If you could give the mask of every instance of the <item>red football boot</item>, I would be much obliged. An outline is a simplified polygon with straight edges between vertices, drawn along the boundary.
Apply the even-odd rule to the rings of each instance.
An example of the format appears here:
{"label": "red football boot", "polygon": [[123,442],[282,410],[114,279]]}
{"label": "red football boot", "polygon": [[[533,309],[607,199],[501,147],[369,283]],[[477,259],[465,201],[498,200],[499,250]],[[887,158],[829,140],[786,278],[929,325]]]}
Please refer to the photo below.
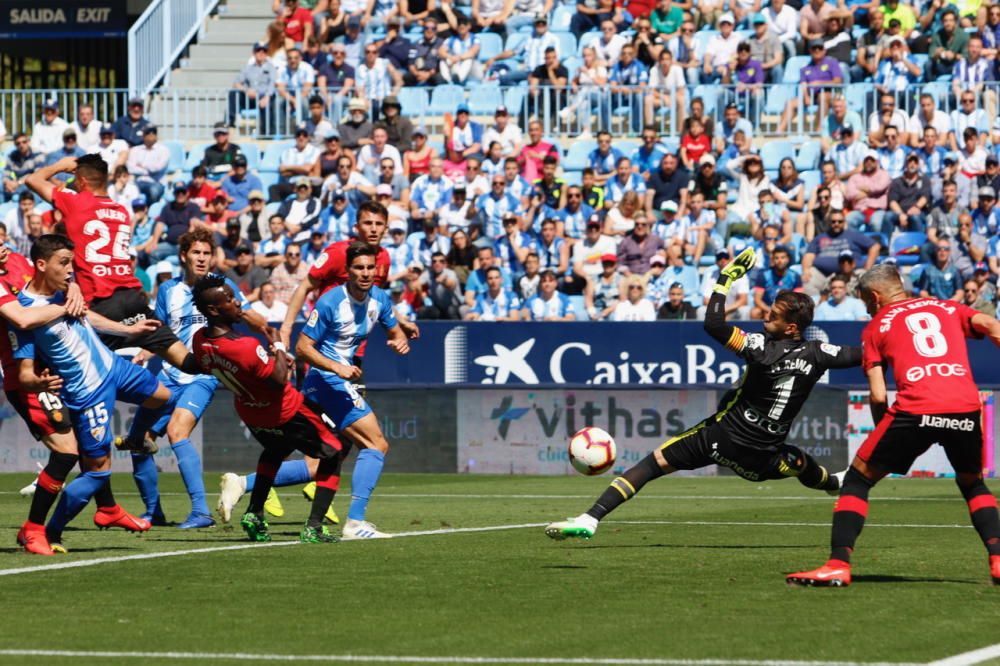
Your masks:
{"label": "red football boot", "polygon": [[100,529],[107,529],[115,527],[121,528],[129,532],[144,532],[149,530],[152,524],[148,521],[134,516],[125,511],[121,506],[116,504],[113,508],[99,508],[94,517],[94,524]]}
{"label": "red football boot", "polygon": [[49,543],[46,535],[44,526],[29,522],[25,522],[17,533],[17,543],[23,547],[26,552],[39,555],[51,556],[56,554],[52,549]]}
{"label": "red football boot", "polygon": [[995,585],[1000,585],[1000,555],[990,555],[989,559],[990,565],[990,569],[992,580]]}
{"label": "red football boot", "polygon": [[851,571],[849,563],[839,560],[829,560],[826,564],[815,570],[790,574],[786,576],[786,581],[789,585],[812,586],[845,587],[851,584]]}

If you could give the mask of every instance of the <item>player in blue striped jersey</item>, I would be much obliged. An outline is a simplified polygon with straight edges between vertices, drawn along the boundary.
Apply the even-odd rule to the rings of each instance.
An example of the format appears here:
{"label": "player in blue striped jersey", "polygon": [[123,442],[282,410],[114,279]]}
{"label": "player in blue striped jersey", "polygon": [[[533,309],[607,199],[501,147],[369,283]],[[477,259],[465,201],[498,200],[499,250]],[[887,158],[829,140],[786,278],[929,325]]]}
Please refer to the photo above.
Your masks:
{"label": "player in blue striped jersey", "polygon": [[[201,458],[189,438],[201,417],[211,402],[219,381],[211,375],[186,373],[173,366],[164,365],[159,374],[160,381],[170,389],[172,396],[168,404],[148,415],[146,409],[139,409],[123,448],[132,448],[133,476],[147,509],[143,517],[155,524],[166,524],[160,503],[157,469],[153,455],[144,451],[137,444],[145,439],[148,431],[152,441],[166,433],[192,504],[190,514],[178,527],[184,529],[211,527],[214,523],[206,501]],[[212,233],[204,229],[196,229],[182,236],[179,242],[179,256],[184,274],[159,285],[154,312],[157,319],[169,327],[190,352],[194,334],[204,326],[207,320],[194,306],[192,288],[197,281],[209,273],[216,247]],[[262,333],[268,325],[260,315],[250,310],[250,303],[245,299],[236,285],[227,279],[228,283],[240,300],[245,324]],[[146,446],[146,451],[155,452],[156,446]]]}
{"label": "player in blue striped jersey", "polygon": [[383,538],[390,536],[379,531],[365,519],[368,501],[381,473],[388,444],[373,412],[352,382],[360,378],[362,372],[353,362],[356,349],[366,340],[374,324],[378,323],[387,330],[388,346],[399,354],[409,353],[408,341],[394,314],[390,296],[374,285],[378,248],[356,241],[347,248],[348,282],[325,293],[318,301],[299,337],[296,350],[301,359],[312,366],[303,382],[303,395],[320,405],[324,413],[336,423],[341,434],[360,448],[352,478],[352,499],[342,539]]}
{"label": "player in blue striped jersey", "polygon": [[[64,316],[32,330],[16,332],[17,346],[13,356],[19,361],[19,377],[24,384],[31,384],[39,380],[34,371],[36,359],[44,362],[50,372],[62,380],[60,397],[69,410],[70,420],[76,433],[82,473],[66,486],[46,530],[52,550],[63,552],[61,537],[64,526],[77,515],[91,499],[97,496],[99,508],[95,521],[100,527],[118,526],[133,531],[149,530],[149,523],[129,515],[114,500],[109,488],[111,447],[112,443],[111,420],[116,399],[150,408],[160,407],[170,399],[170,391],[148,371],[123,359],[107,347],[87,320]],[[31,308],[62,303],[73,272],[73,243],[65,236],[51,234],[40,237],[32,247],[31,256],[36,272],[32,280],[17,296],[22,305]],[[144,322],[142,326],[154,326],[154,322]],[[185,366],[192,367],[193,358]]]}

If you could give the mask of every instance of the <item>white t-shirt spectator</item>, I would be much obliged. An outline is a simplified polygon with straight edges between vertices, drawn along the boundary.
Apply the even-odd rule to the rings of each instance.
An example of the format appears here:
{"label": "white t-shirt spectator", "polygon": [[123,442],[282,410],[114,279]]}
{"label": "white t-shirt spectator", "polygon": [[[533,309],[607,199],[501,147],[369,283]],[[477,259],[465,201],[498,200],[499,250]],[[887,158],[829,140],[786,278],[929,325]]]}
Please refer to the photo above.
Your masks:
{"label": "white t-shirt spectator", "polygon": [[[944,137],[952,129],[951,120],[946,112],[935,108],[933,117],[929,125],[935,129],[940,137]],[[923,136],[923,132],[928,124],[925,120],[922,112],[919,110],[911,116],[908,129],[909,132],[915,134],[920,138]]]}
{"label": "white t-shirt spectator", "polygon": [[520,145],[523,140],[523,134],[520,128],[513,122],[509,122],[502,132],[499,132],[495,126],[488,127],[483,133],[482,140],[483,153],[486,153],[490,144],[494,141],[499,142],[502,148],[502,152],[505,157],[513,155],[513,149],[515,145]]}
{"label": "white t-shirt spectator", "polygon": [[99,144],[100,137],[99,133],[103,123],[95,119],[90,122],[86,129],[82,128],[77,120],[70,123],[69,127],[75,131],[77,135],[77,143],[82,150],[88,151],[93,147]]}
{"label": "white t-shirt spectator", "polygon": [[627,300],[620,300],[611,316],[611,321],[654,321],[656,317],[655,307],[650,299],[643,298],[637,303],[633,303]]}
{"label": "white t-shirt spectator", "polygon": [[301,166],[314,164],[320,155],[320,151],[311,143],[307,143],[303,150],[299,151],[295,145],[288,148],[281,154],[280,165],[285,166]]}
{"label": "white t-shirt spectator", "polygon": [[650,68],[649,77],[649,87],[661,90],[671,90],[682,89],[686,86],[686,81],[683,69],[678,64],[672,64],[667,74],[664,75],[658,63]]}
{"label": "white t-shirt spectator", "polygon": [[114,139],[108,146],[104,147],[99,144],[91,148],[87,153],[94,154],[99,154],[109,167],[109,172],[113,170],[121,153],[129,151],[129,145],[123,139]]}
{"label": "white t-shirt spectator", "polygon": [[595,278],[602,273],[602,267],[601,256],[608,254],[615,255],[617,251],[616,243],[613,239],[602,234],[592,246],[585,240],[574,244],[571,258],[573,266],[582,262],[584,272],[588,277]]}
{"label": "white t-shirt spectator", "polygon": [[620,34],[615,34],[606,44],[602,38],[592,41],[590,45],[594,47],[598,61],[604,62],[609,69],[619,60],[620,54],[622,49],[628,42],[624,36]]}
{"label": "white t-shirt spectator", "polygon": [[251,309],[255,312],[264,317],[267,322],[283,322],[288,309],[286,304],[276,298],[273,304],[269,309],[261,300],[256,301],[251,304]]}
{"label": "white t-shirt spectator", "polygon": [[40,120],[34,124],[30,141],[31,148],[36,151],[47,154],[59,149],[63,147],[63,133],[68,127],[68,123],[62,118],[57,116],[51,124]]}

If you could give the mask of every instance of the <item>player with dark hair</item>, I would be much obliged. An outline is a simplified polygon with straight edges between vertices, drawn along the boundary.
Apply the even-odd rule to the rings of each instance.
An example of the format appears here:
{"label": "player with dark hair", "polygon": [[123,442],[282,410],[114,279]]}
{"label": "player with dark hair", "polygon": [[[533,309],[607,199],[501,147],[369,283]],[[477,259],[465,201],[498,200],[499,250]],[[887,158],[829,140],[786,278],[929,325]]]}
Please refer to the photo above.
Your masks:
{"label": "player with dark hair", "polygon": [[[894,265],[880,264],[860,277],[858,291],[873,319],[863,331],[863,365],[870,385],[870,408],[876,426],[859,449],[846,474],[833,513],[830,559],[816,570],[789,574],[786,579],[790,585],[845,587],[851,583],[851,556],[867,516],[870,489],[889,473],[905,474],[918,456],[935,443],[941,445],[956,474],[955,481],[968,506],[972,523],[986,547],[993,584],[1000,584],[1000,520],[996,500],[983,481],[983,440],[981,403],[968,358],[966,339],[986,336],[1000,347],[1000,322],[961,303],[930,298],[910,298]],[[897,389],[895,401],[889,408],[886,384],[887,367],[891,367]]]}
{"label": "player with dark hair", "polygon": [[[151,408],[162,406],[170,398],[170,392],[148,371],[117,356],[102,342],[88,320],[63,316],[30,331],[17,330],[14,356],[19,362],[19,380],[28,385],[45,380],[35,372],[38,359],[59,378],[60,397],[67,407],[78,443],[82,473],[64,488],[59,502],[45,532],[52,550],[66,551],[60,544],[63,528],[95,496],[99,509],[94,521],[100,527],[121,527],[130,531],[146,531],[150,523],[130,515],[115,502],[109,488],[112,416],[116,399]],[[65,236],[51,234],[40,237],[30,251],[36,274],[17,297],[23,306],[30,308],[39,308],[65,302],[65,293],[73,274],[74,244]],[[143,330],[155,323],[142,321],[136,328]],[[49,382],[48,390],[54,390],[53,382]]]}
{"label": "player with dark hair", "polygon": [[374,285],[377,273],[376,262],[379,248],[363,242],[354,242],[347,247],[348,282],[325,293],[317,303],[298,339],[296,350],[300,357],[311,366],[303,382],[303,394],[318,404],[322,410],[337,426],[340,433],[360,448],[352,477],[352,500],[342,534],[343,539],[388,538],[365,519],[368,502],[381,473],[388,444],[376,417],[353,383],[361,377],[361,369],[353,363],[358,346],[366,340],[375,321],[387,330],[388,346],[398,354],[409,353],[407,337],[397,322],[390,296]]}
{"label": "player with dark hair", "polygon": [[264,449],[257,464],[257,477],[248,510],[242,517],[241,524],[251,541],[270,541],[267,522],[263,514],[264,503],[282,461],[295,450],[319,460],[316,476],[317,487],[308,519],[300,535],[301,542],[326,543],[338,541],[322,522],[339,487],[342,446],[329,419],[290,383],[291,362],[276,330],[265,327],[271,350],[266,350],[256,338],[238,335],[232,328],[234,324],[243,321],[242,298],[227,279],[210,273],[194,285],[193,298],[195,306],[207,319],[207,325],[196,332],[193,339],[194,354],[200,367],[213,375],[233,392],[236,411]]}
{"label": "player with dark hair", "polygon": [[546,534],[555,540],[571,537],[592,538],[600,520],[620,505],[635,496],[647,482],[679,470],[692,470],[715,464],[727,467],[743,478],[753,482],[794,477],[806,487],[834,493],[840,488],[840,475],[831,474],[806,452],[785,443],[790,427],[816,382],[831,368],[846,368],[860,365],[861,349],[803,340],[803,331],[812,323],[813,301],[805,294],[781,291],[764,320],[764,333],[748,333],[725,322],[726,297],[734,281],[743,277],[756,263],[755,251],[749,247],[722,269],[708,305],[704,328],[711,337],[748,362],[742,383],[724,398],[720,411],[668,441],[616,479],[585,514],[546,526]]}
{"label": "player with dark hair", "polygon": [[[142,449],[156,451],[155,439],[166,434],[192,504],[190,514],[178,527],[184,529],[211,527],[214,523],[206,501],[201,458],[189,438],[204,412],[211,403],[219,383],[217,378],[204,374],[190,374],[172,366],[164,365],[158,379],[172,391],[169,403],[151,415],[141,407],[126,438],[130,441],[123,447],[132,450],[133,476],[146,507],[143,517],[155,524],[167,524],[160,503],[157,468],[153,456]],[[181,236],[179,240],[179,255],[183,275],[166,281],[158,287],[154,313],[155,318],[171,328],[178,339],[190,350],[194,334],[204,326],[207,320],[195,307],[192,296],[192,286],[210,272],[216,248],[214,237],[207,229],[197,228]],[[258,314],[250,310],[250,305],[235,284],[229,281],[229,285],[239,297],[244,322],[253,329],[262,332],[267,328],[267,322]],[[144,446],[142,442],[148,433],[139,429],[154,420],[148,431],[154,443]]]}

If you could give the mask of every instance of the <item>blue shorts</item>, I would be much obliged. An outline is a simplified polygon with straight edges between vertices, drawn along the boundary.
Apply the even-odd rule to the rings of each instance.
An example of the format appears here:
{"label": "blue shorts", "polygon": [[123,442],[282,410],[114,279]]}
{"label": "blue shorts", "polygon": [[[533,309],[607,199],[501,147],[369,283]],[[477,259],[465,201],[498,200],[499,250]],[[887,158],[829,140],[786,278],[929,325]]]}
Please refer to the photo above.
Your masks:
{"label": "blue shorts", "polygon": [[100,387],[82,400],[70,407],[70,417],[77,436],[80,455],[94,458],[106,456],[110,453],[113,440],[112,426],[116,399],[136,405],[144,402],[155,393],[159,384],[157,378],[145,368],[131,363],[116,355],[111,370]]}
{"label": "blue shorts", "polygon": [[160,417],[150,429],[153,434],[161,437],[165,432],[173,413],[176,409],[181,408],[191,412],[198,421],[212,401],[219,382],[215,377],[208,375],[197,375],[193,381],[187,384],[178,384],[167,379],[161,379],[162,383],[171,391],[171,397],[167,404],[160,409]]}
{"label": "blue shorts", "polygon": [[318,404],[324,414],[333,420],[339,430],[342,431],[372,411],[366,401],[358,392],[354,385],[333,373],[319,371],[314,368],[309,370],[303,383],[302,392],[306,398]]}

